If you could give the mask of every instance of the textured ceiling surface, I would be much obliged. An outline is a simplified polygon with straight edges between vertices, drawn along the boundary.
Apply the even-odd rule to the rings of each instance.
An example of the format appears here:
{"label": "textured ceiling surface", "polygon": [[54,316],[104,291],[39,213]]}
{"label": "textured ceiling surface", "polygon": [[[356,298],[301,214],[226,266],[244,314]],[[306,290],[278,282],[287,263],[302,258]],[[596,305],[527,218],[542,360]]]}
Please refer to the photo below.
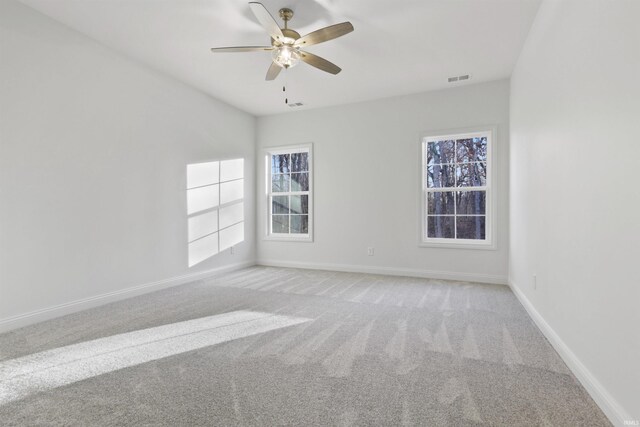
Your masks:
{"label": "textured ceiling surface", "polygon": [[[340,38],[309,47],[308,51],[335,63],[343,69],[339,75],[330,75],[303,63],[282,73],[274,82],[264,81],[271,58],[269,52],[211,54],[210,47],[253,45],[269,45],[269,37],[254,17],[246,1],[224,0],[21,0],[25,4],[134,59],[238,108],[258,116],[362,101],[433,90],[509,77],[539,6],[538,0],[262,0],[265,6],[276,19],[280,7],[290,7],[295,14],[289,26],[303,35],[321,27],[349,20],[356,30]],[[447,77],[470,73],[472,77],[468,82],[447,83]],[[284,104],[283,83],[290,103],[301,102],[304,106],[293,109]]]}

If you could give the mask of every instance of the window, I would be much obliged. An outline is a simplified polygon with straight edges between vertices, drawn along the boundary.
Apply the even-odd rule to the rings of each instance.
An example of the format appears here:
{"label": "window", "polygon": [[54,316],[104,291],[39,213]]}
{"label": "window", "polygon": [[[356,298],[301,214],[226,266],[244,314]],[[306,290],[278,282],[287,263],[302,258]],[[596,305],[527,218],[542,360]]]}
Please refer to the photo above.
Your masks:
{"label": "window", "polygon": [[244,180],[244,159],[239,159],[192,164],[187,165],[187,204],[188,226],[188,260],[189,268],[244,240],[244,206],[243,202]]}
{"label": "window", "polygon": [[268,225],[268,237],[274,239],[312,241],[312,148],[309,144],[304,146],[288,147],[269,150],[266,157],[267,165]]}
{"label": "window", "polygon": [[492,225],[491,168],[491,151],[494,131],[490,129],[481,131],[424,137],[422,141],[422,170],[423,175],[422,188],[422,243],[426,246],[434,245],[459,247],[465,245],[479,247],[493,247]]}

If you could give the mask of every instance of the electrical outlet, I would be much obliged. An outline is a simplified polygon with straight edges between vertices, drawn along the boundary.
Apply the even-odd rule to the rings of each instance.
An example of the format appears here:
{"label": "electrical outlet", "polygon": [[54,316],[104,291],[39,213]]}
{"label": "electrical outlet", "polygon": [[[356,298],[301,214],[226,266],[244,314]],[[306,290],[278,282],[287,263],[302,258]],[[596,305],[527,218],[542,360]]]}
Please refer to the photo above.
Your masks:
{"label": "electrical outlet", "polygon": [[235,251],[233,246],[231,246],[230,249],[230,254],[233,255]]}
{"label": "electrical outlet", "polygon": [[367,250],[367,255],[369,256],[373,256],[374,254],[374,248],[372,247],[368,247]]}
{"label": "electrical outlet", "polygon": [[534,274],[533,277],[533,289],[536,290],[537,288],[537,275]]}

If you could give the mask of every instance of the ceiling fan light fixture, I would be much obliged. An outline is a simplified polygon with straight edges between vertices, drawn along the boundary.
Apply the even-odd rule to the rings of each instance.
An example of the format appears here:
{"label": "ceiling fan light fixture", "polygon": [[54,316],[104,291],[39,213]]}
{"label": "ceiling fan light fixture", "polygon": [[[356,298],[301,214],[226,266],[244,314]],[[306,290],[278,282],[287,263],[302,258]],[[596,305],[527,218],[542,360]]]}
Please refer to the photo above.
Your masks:
{"label": "ceiling fan light fixture", "polygon": [[274,62],[281,67],[287,69],[292,67],[298,64],[300,60],[301,56],[298,48],[290,45],[283,45],[274,49],[272,53],[272,57]]}

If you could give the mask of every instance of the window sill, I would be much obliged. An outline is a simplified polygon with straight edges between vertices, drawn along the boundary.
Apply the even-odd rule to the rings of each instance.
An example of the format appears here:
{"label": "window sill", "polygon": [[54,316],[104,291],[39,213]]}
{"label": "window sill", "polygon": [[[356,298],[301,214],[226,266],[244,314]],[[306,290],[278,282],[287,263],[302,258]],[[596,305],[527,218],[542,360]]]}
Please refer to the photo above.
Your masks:
{"label": "window sill", "polygon": [[299,242],[308,243],[313,242],[313,237],[309,235],[299,236],[301,237],[296,237],[288,235],[269,235],[265,236],[263,240],[269,241],[292,242]]}
{"label": "window sill", "polygon": [[423,241],[418,244],[419,247],[426,248],[454,249],[489,250],[497,250],[496,244],[492,243],[483,242],[479,243],[471,241],[461,241],[457,242],[447,241],[433,241],[427,242]]}

